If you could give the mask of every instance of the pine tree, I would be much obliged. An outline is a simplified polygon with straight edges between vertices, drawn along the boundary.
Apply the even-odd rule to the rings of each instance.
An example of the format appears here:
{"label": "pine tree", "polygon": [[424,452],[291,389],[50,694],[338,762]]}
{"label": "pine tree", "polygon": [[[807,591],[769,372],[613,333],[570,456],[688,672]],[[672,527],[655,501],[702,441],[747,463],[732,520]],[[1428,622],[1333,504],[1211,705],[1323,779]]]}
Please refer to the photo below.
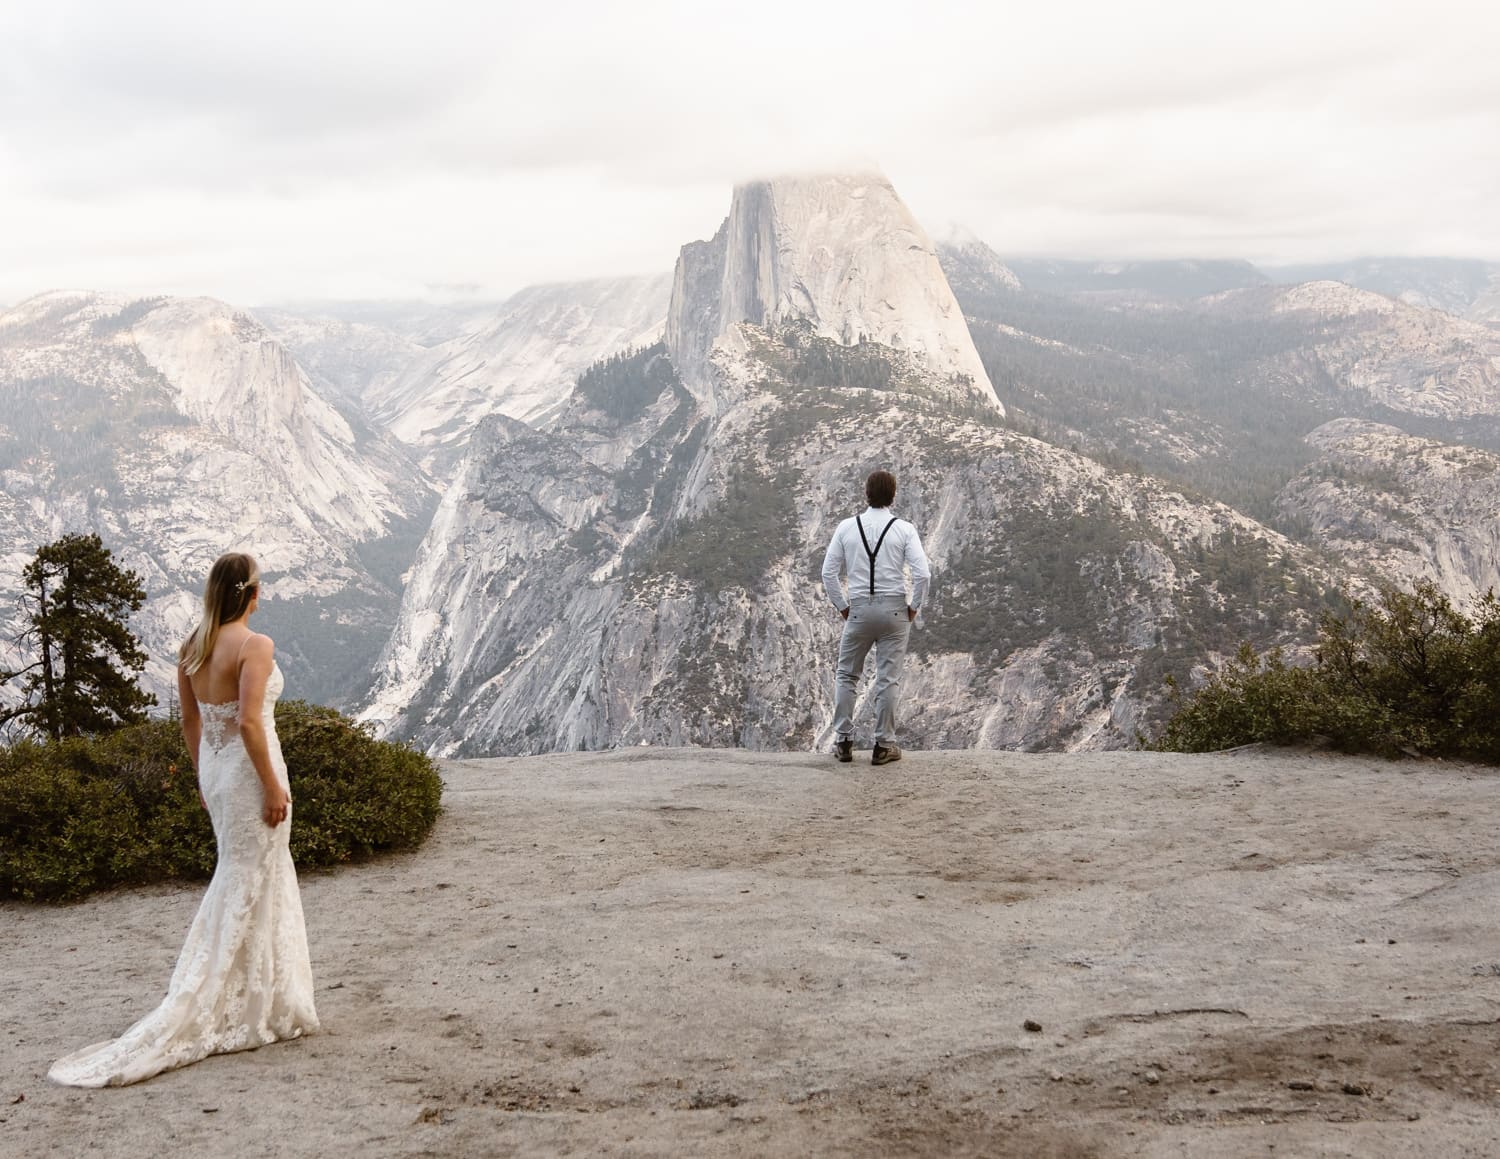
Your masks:
{"label": "pine tree", "polygon": [[138,575],[117,565],[98,536],[73,534],[38,549],[35,559],[24,569],[22,603],[29,625],[16,641],[37,658],[19,670],[0,672],[0,685],[21,676],[22,703],[0,711],[0,726],[16,721],[54,739],[99,732],[145,719],[145,709],[157,701],[138,687],[134,676],[144,668],[147,657],[125,624],[129,615],[143,605],[146,593]]}

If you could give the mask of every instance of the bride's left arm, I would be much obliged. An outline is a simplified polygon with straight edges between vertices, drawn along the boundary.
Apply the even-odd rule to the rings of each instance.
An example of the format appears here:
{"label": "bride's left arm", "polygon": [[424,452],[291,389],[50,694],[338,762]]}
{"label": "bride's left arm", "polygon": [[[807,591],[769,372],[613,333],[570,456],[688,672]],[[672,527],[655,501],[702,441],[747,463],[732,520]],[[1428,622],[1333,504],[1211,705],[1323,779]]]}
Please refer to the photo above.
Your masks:
{"label": "bride's left arm", "polygon": [[269,637],[257,634],[249,637],[243,647],[240,664],[239,729],[242,743],[261,782],[265,800],[264,820],[274,827],[286,818],[290,801],[289,793],[282,787],[272,763],[263,715],[265,692],[273,667],[274,645]]}

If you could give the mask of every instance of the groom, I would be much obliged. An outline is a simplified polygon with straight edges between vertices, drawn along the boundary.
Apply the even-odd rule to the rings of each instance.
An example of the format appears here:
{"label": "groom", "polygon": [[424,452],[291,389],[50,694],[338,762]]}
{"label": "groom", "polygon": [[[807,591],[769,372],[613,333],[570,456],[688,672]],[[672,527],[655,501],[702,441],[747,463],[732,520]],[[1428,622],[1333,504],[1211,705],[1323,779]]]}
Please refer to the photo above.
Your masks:
{"label": "groom", "polygon": [[[918,613],[930,579],[930,568],[914,525],[893,515],[890,509],[896,493],[896,478],[886,470],[875,470],[865,482],[868,510],[839,524],[826,552],[821,574],[827,594],[845,621],[838,657],[834,722],[835,737],[834,754],[840,762],[852,762],[854,690],[870,648],[875,647],[877,666],[875,693],[876,724],[871,764],[882,765],[901,759],[901,750],[895,743],[895,715],[900,678],[912,622]],[[848,600],[841,589],[840,572],[848,577]],[[910,568],[912,591],[908,599],[905,569]]]}

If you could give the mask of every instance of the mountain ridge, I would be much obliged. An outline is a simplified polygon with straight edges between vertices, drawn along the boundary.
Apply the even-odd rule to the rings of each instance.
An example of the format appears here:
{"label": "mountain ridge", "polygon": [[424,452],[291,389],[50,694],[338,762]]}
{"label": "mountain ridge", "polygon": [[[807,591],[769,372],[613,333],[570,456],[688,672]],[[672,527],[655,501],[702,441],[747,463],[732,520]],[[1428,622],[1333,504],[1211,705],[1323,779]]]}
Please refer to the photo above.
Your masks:
{"label": "mountain ridge", "polygon": [[441,474],[459,458],[476,422],[495,412],[530,423],[545,423],[562,407],[577,375],[597,359],[656,340],[666,319],[669,278],[662,276],[610,278],[529,286],[510,297],[488,323],[421,353],[405,371],[364,398],[373,415]]}
{"label": "mountain ridge", "polygon": [[[1040,273],[969,236],[933,243],[882,176],[849,174],[745,183],[713,238],[685,244],[673,275],[530,286],[481,319],[387,306],[385,323],[246,311],[208,300],[51,291],[0,314],[0,544],[12,595],[29,545],[71,529],[100,529],[148,579],[154,687],[165,687],[162,661],[192,615],[206,553],[238,535],[264,555],[270,580],[266,622],[313,695],[319,666],[339,666],[339,694],[389,730],[439,751],[476,754],[651,742],[814,748],[821,740],[835,635],[812,570],[834,521],[858,507],[858,480],[874,465],[897,469],[903,513],[918,519],[939,574],[908,672],[908,723],[918,744],[1083,748],[1127,746],[1166,709],[1161,676],[1201,677],[1241,641],[1303,649],[1331,594],[1429,574],[1459,597],[1483,589],[1497,503],[1482,480],[1500,441],[1500,368],[1494,331],[1361,274],[1281,285],[1241,262],[1084,263]],[[245,495],[266,496],[245,519],[225,519]],[[1419,265],[1395,271],[1413,285],[1433,271]]]}
{"label": "mountain ridge", "polygon": [[[198,615],[198,593],[212,559],[239,544],[255,552],[270,582],[264,623],[299,626],[300,637],[286,640],[285,668],[311,692],[353,698],[360,690],[351,670],[396,593],[362,555],[425,514],[427,483],[397,445],[372,429],[358,427],[320,396],[290,354],[249,314],[212,299],[132,299],[127,296],[71,292],[39,296],[0,316],[0,393],[6,418],[0,441],[0,542],[9,562],[0,577],[1,636],[16,637],[21,563],[36,546],[69,531],[97,531],[120,560],[143,576],[149,601],[132,623],[151,655],[145,682],[164,702],[176,687],[170,658]],[[365,641],[350,653],[321,654],[334,640]]]}

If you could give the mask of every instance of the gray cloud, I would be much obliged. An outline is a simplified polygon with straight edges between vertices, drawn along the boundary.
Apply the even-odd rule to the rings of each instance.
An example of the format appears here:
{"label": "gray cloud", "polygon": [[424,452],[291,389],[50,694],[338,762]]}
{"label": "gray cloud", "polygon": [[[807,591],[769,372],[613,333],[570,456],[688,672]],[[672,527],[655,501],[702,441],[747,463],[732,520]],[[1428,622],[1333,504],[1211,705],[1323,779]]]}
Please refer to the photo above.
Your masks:
{"label": "gray cloud", "polygon": [[1421,12],[1383,3],[1260,4],[1251,12],[1177,1],[1145,7],[1073,2],[1032,8],[768,0],[752,8],[671,2],[526,4],[273,2],[238,11],[164,0],[112,6],[70,1],[0,21],[0,213],[27,228],[0,236],[0,301],[62,283],[221,293],[238,299],[397,291],[430,283],[477,283],[501,291],[531,280],[667,268],[679,243],[713,231],[734,181],[762,173],[880,164],[927,221],[962,220],[1003,251],[1117,257],[1189,254],[1289,260],[1439,247],[1452,254],[1500,259],[1500,225],[1491,209],[1500,186],[1500,77],[1488,58],[1500,21],[1489,9],[1440,1]]}

